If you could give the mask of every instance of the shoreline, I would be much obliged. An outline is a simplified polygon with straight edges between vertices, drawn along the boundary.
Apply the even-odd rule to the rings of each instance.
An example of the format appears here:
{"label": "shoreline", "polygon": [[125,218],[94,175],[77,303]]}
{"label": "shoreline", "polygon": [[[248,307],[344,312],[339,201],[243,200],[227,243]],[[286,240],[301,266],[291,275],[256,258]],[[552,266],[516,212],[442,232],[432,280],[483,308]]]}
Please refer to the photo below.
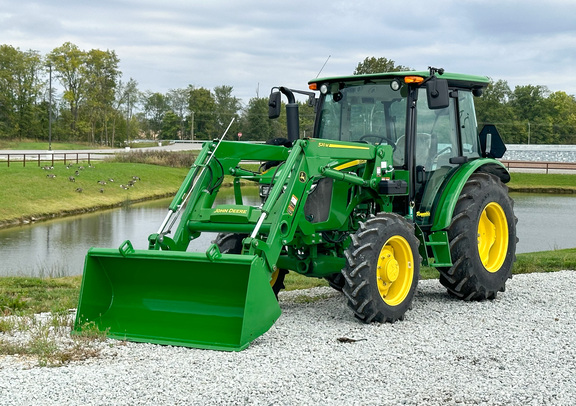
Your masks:
{"label": "shoreline", "polygon": [[116,203],[104,205],[99,205],[88,207],[69,210],[65,210],[58,212],[35,214],[22,215],[21,217],[9,219],[0,219],[0,229],[5,229],[22,226],[36,224],[34,223],[45,221],[73,216],[118,208],[132,204],[172,197],[177,193],[175,192],[169,192],[171,193],[157,194],[135,199],[125,200]]}
{"label": "shoreline", "polygon": [[[17,218],[7,219],[0,219],[0,229],[4,229],[34,224],[38,222],[95,212],[113,209],[132,204],[172,197],[177,193],[175,192],[151,195],[142,198],[131,200],[125,200],[112,204],[91,206],[87,208],[81,208],[50,213],[32,214],[23,215]],[[555,187],[544,188],[540,187],[512,187],[508,187],[509,192],[518,193],[556,194],[568,195],[576,193],[576,189],[571,189]]]}
{"label": "shoreline", "polygon": [[[175,196],[178,190],[170,192],[149,195],[136,199],[123,200],[115,203],[103,205],[97,205],[89,207],[60,211],[58,212],[27,214],[15,218],[7,219],[0,219],[0,230],[16,227],[35,224],[35,223],[45,221],[101,211],[108,210],[143,202],[168,198]],[[225,187],[233,187],[233,182],[224,182],[222,186]]]}
{"label": "shoreline", "polygon": [[566,194],[564,195],[572,194],[576,194],[576,189],[571,189],[556,187],[512,187],[508,187],[509,192],[520,193],[527,193],[550,194]]}

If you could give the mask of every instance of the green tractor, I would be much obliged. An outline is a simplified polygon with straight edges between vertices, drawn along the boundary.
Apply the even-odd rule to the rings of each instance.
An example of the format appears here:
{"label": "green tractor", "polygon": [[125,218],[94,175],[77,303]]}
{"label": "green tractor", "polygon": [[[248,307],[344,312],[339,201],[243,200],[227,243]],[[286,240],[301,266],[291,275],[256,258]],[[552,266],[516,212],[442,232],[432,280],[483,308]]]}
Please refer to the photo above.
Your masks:
{"label": "green tractor", "polygon": [[[117,339],[223,350],[241,350],[266,332],[281,314],[276,296],[288,271],[328,280],[331,286],[343,292],[356,318],[364,322],[392,322],[403,319],[415,296],[421,265],[435,267],[440,273],[440,281],[452,296],[466,300],[492,299],[505,288],[515,258],[516,220],[506,185],[511,177],[499,159],[506,149],[493,125],[478,131],[473,101],[489,83],[486,77],[447,73],[439,68],[421,72],[395,72],[311,80],[309,93],[281,87],[272,89],[268,106],[271,119],[280,116],[282,94],[286,97],[287,138],[261,144],[217,140],[206,143],[169,207],[168,214],[156,233],[149,236],[147,250],[136,250],[128,240],[118,249],[91,248],[87,254],[74,331],[93,325]],[[294,93],[306,94],[317,112],[313,137],[300,139],[298,105]],[[217,233],[207,252],[191,252],[188,247],[203,233]],[[222,199],[223,181],[227,174],[232,183],[230,200]],[[261,200],[248,199],[258,189]],[[262,165],[254,171],[254,161]]]}

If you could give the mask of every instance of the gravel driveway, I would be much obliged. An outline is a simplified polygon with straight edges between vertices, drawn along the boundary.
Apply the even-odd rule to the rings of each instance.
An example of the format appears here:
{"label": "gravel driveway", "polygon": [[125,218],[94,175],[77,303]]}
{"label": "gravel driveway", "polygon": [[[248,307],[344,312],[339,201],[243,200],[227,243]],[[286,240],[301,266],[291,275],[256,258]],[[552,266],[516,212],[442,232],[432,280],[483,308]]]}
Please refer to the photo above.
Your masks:
{"label": "gravel driveway", "polygon": [[243,352],[232,353],[133,343],[122,344],[108,339],[100,357],[55,368],[29,367],[21,360],[13,357],[0,358],[0,405],[346,405],[573,405],[576,396],[576,271],[564,271],[559,273],[519,275],[509,281],[507,290],[492,301],[467,303],[451,299],[437,280],[421,281],[413,308],[401,323],[378,325],[363,325],[356,321],[347,307],[344,296],[328,288],[316,288],[305,292],[316,300],[309,303],[301,299],[304,291],[282,293],[280,300],[283,314],[273,327]]}

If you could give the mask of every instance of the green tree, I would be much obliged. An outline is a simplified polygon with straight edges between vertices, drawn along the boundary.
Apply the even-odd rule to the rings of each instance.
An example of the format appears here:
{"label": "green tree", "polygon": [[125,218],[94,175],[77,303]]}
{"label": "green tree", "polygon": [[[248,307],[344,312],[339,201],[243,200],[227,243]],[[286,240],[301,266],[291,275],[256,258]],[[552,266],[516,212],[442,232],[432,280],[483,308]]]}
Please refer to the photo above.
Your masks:
{"label": "green tree", "polygon": [[21,139],[22,137],[35,138],[43,133],[41,125],[45,111],[39,103],[43,85],[40,75],[43,70],[41,55],[36,51],[23,51],[8,45],[0,45],[0,136],[12,138],[17,137]]}
{"label": "green tree", "polygon": [[177,139],[179,134],[181,130],[182,121],[180,117],[172,111],[167,111],[164,115],[162,123],[162,127],[160,133],[160,139],[166,139],[164,140],[173,139]]}
{"label": "green tree", "polygon": [[576,144],[576,99],[574,95],[569,95],[565,92],[561,91],[553,92],[548,98],[548,101],[550,108],[551,119],[554,124],[554,131],[558,138],[558,142],[562,144]]}
{"label": "green tree", "polygon": [[478,121],[480,128],[485,124],[495,124],[497,127],[504,141],[510,143],[520,143],[522,139],[518,136],[518,132],[521,128],[516,121],[514,111],[509,102],[512,92],[507,82],[503,80],[499,80],[495,82],[491,81],[483,93],[481,97],[475,99],[476,112]]}
{"label": "green tree", "polygon": [[401,65],[396,65],[396,61],[382,57],[378,58],[372,57],[366,57],[363,61],[359,63],[353,73],[355,75],[378,73],[387,72],[409,71],[414,69],[409,67]]}
{"label": "green tree", "polygon": [[40,109],[38,103],[42,90],[43,83],[40,79],[40,74],[43,69],[41,55],[36,51],[31,51],[21,52],[19,56],[16,73],[17,81],[17,92],[18,130],[18,137],[37,138],[42,132],[40,125],[42,119],[45,114],[45,110]]}
{"label": "green tree", "polygon": [[190,113],[191,131],[191,139],[210,139],[216,137],[216,103],[213,95],[211,91],[205,88],[195,88],[190,85],[189,92],[188,109]]}
{"label": "green tree", "polygon": [[162,124],[165,114],[169,111],[169,107],[166,98],[163,94],[156,92],[157,93],[148,92],[144,97],[143,106],[145,115],[147,118],[148,124],[147,128],[149,134],[152,138],[156,138],[159,134],[162,128]]}
{"label": "green tree", "polygon": [[527,85],[525,86],[516,86],[510,97],[510,105],[514,112],[515,120],[520,127],[517,131],[527,143],[556,143],[557,140],[553,133],[553,124],[549,115],[549,105],[545,102],[549,92],[546,87],[537,85]]}
{"label": "green tree", "polygon": [[115,98],[115,93],[118,80],[120,73],[118,69],[119,60],[114,51],[103,51],[95,49],[88,52],[86,60],[86,102],[90,125],[90,142],[96,142],[95,133],[98,126],[100,131],[100,143],[110,145],[109,135],[108,131],[109,127],[109,121],[113,113],[113,105]]}
{"label": "green tree", "polygon": [[16,78],[14,77],[13,68],[14,61],[18,58],[18,50],[8,45],[2,45],[0,48],[0,135],[4,138],[12,138],[17,134],[14,130],[17,118],[16,105]]}
{"label": "green tree", "polygon": [[511,91],[506,81],[500,80],[495,82],[491,81],[480,98],[476,98],[475,103],[477,116],[479,122],[503,122],[509,120],[511,117],[511,112],[503,112],[502,109],[508,106],[509,98],[510,100]]}
{"label": "green tree", "polygon": [[272,120],[268,118],[268,98],[251,98],[242,115],[241,123],[241,127],[243,135],[243,140],[258,141],[265,141],[273,138],[286,137],[286,125],[285,120]]}
{"label": "green tree", "polygon": [[251,98],[243,113],[242,122],[242,131],[244,140],[267,140],[270,136],[269,120],[267,116],[268,112],[268,104],[267,99],[261,98]]}
{"label": "green tree", "polygon": [[[112,134],[111,145],[115,145],[120,144],[124,141],[128,141],[137,138],[140,129],[138,120],[134,119],[133,114],[134,109],[142,98],[142,96],[138,89],[138,83],[131,77],[128,82],[124,83],[119,81],[115,95],[114,110],[112,121]],[[119,134],[116,130],[120,130]]]}
{"label": "green tree", "polygon": [[167,103],[171,110],[173,114],[177,116],[179,120],[178,132],[174,135],[174,139],[178,138],[180,139],[184,139],[187,137],[185,135],[190,133],[185,127],[186,121],[186,117],[188,114],[188,109],[189,89],[172,89],[166,94]]}
{"label": "green tree", "polygon": [[[285,107],[283,103],[281,118],[272,120],[268,118],[268,98],[252,98],[243,112],[242,121],[243,139],[264,141],[275,138],[287,138],[287,129],[285,117]],[[313,133],[315,116],[314,108],[309,106],[307,102],[298,102],[300,135],[302,137],[312,137]]]}
{"label": "green tree", "polygon": [[64,89],[63,99],[68,104],[70,114],[68,118],[70,121],[69,126],[73,137],[79,136],[79,127],[78,123],[80,106],[85,97],[86,89],[86,64],[87,56],[86,52],[81,50],[75,45],[67,41],[61,46],[54,49],[47,57],[48,63],[52,66],[56,78],[60,83]]}
{"label": "green tree", "polygon": [[228,126],[233,118],[236,120],[234,124],[231,128],[228,133],[229,138],[235,139],[239,125],[237,121],[241,107],[241,103],[239,99],[232,94],[233,90],[232,86],[223,85],[214,88],[214,94],[216,118],[216,132],[217,136],[221,136]]}

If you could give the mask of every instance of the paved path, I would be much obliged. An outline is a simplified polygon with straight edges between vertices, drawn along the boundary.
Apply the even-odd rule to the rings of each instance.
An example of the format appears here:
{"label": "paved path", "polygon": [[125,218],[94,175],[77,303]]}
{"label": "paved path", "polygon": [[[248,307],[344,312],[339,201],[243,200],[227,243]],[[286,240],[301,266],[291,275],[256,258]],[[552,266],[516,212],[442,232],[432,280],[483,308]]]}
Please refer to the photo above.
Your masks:
{"label": "paved path", "polygon": [[116,153],[131,151],[187,151],[200,150],[203,143],[197,142],[195,143],[173,143],[166,145],[152,147],[138,148],[94,149],[70,150],[0,150],[0,161],[6,161],[8,158],[8,154],[10,154],[9,161],[22,161],[25,154],[26,156],[26,161],[37,161],[39,156],[40,161],[51,161],[52,159],[62,161],[66,155],[66,160],[76,160],[74,159],[84,160],[88,159],[88,154],[90,154],[90,160],[102,160]]}
{"label": "paved path", "polygon": [[[84,154],[90,153],[99,154],[112,154],[126,151],[129,149],[123,148],[117,148],[115,149],[92,149],[70,150],[51,150],[53,151],[45,150],[0,150],[0,156],[4,154],[40,154],[44,155],[57,154],[77,154],[75,153]],[[199,150],[201,149],[202,145],[201,143],[172,143],[172,144],[160,146],[140,148],[130,149],[133,150],[155,150],[176,151]]]}

